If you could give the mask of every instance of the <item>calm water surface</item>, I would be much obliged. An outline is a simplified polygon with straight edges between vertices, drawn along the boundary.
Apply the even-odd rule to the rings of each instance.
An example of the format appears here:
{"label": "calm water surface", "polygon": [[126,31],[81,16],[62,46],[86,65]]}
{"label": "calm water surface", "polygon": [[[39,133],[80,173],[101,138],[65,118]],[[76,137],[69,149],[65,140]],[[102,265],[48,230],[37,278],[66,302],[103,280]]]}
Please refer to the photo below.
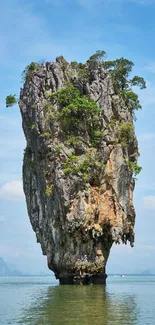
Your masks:
{"label": "calm water surface", "polygon": [[30,277],[8,278],[0,278],[0,325],[16,324],[29,325],[117,325],[155,325],[155,276],[135,276],[117,277],[109,276],[106,288],[99,286],[59,286],[53,277]]}

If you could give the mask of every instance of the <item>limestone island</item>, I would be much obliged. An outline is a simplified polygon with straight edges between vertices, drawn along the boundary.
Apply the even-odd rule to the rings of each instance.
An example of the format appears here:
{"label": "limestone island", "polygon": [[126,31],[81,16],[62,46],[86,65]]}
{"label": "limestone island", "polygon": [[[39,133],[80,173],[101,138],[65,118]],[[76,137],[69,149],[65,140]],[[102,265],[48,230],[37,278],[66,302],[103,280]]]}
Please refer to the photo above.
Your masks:
{"label": "limestone island", "polygon": [[[23,128],[27,143],[24,156],[23,171],[23,183],[29,217],[38,242],[41,246],[43,254],[47,256],[48,267],[53,271],[60,284],[106,284],[106,265],[112,245],[129,241],[132,247],[134,243],[134,234],[135,212],[133,204],[133,192],[135,184],[135,177],[142,168],[136,163],[139,155],[137,141],[133,122],[135,118],[135,110],[141,107],[137,96],[131,87],[138,86],[142,89],[146,87],[144,79],[136,76],[129,80],[129,75],[132,69],[133,63],[123,58],[112,61],[105,61],[105,51],[98,51],[84,63],[73,62],[69,63],[61,56],[56,58],[56,62],[31,63],[23,72],[24,84],[20,92],[19,104],[22,116]],[[7,106],[12,106],[8,103],[10,95],[7,99]]]}

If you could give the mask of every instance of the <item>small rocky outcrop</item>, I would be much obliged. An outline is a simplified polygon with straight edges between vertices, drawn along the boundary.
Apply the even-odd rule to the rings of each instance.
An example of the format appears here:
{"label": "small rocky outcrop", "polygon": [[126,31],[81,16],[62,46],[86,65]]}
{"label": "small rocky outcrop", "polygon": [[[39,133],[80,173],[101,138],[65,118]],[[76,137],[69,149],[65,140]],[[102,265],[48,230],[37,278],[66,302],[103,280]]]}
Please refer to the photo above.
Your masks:
{"label": "small rocky outcrop", "polygon": [[[106,276],[105,269],[108,257],[113,243],[128,242],[133,246],[134,240],[134,233],[135,213],[132,200],[134,187],[134,181],[132,165],[137,162],[138,150],[131,113],[121,96],[115,91],[111,76],[107,70],[97,64],[81,66],[75,63],[70,64],[62,57],[58,57],[54,63],[49,62],[38,65],[32,71],[28,71],[25,82],[20,94],[20,106],[27,145],[24,156],[23,171],[23,182],[28,212],[33,229],[36,234],[37,240],[41,245],[43,254],[47,256],[48,266],[54,273],[61,284],[68,284],[105,283]],[[88,106],[88,110],[84,109]]]}

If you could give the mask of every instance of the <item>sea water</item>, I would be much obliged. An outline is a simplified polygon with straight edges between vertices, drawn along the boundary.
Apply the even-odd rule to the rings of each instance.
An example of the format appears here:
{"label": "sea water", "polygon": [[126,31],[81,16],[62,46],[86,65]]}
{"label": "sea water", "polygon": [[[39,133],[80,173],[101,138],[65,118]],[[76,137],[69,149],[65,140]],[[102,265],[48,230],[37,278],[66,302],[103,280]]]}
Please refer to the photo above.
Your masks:
{"label": "sea water", "polygon": [[126,276],[122,277],[110,276],[108,277],[106,286],[59,286],[52,275],[45,277],[5,277],[0,278],[0,325],[4,325],[11,324],[16,325],[18,324],[27,325],[100,325],[155,325],[155,276]]}

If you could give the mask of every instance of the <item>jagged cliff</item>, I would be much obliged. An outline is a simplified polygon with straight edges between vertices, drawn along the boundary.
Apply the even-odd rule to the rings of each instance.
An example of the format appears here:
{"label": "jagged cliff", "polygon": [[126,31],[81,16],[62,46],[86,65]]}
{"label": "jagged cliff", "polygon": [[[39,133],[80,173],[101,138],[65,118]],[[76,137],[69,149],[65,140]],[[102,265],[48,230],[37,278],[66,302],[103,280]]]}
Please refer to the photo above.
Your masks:
{"label": "jagged cliff", "polygon": [[58,57],[54,63],[47,62],[36,66],[33,72],[29,73],[20,95],[20,106],[23,122],[23,127],[27,142],[24,158],[23,169],[23,180],[28,212],[33,229],[40,244],[44,255],[47,255],[48,266],[55,274],[61,283],[105,283],[105,268],[112,244],[129,241],[132,247],[134,240],[134,231],[135,213],[132,200],[134,187],[134,180],[132,166],[137,160],[138,154],[137,140],[135,136],[131,112],[121,96],[115,90],[111,76],[108,71],[96,63],[86,65],[82,68],[75,64],[68,64],[63,57]]}

